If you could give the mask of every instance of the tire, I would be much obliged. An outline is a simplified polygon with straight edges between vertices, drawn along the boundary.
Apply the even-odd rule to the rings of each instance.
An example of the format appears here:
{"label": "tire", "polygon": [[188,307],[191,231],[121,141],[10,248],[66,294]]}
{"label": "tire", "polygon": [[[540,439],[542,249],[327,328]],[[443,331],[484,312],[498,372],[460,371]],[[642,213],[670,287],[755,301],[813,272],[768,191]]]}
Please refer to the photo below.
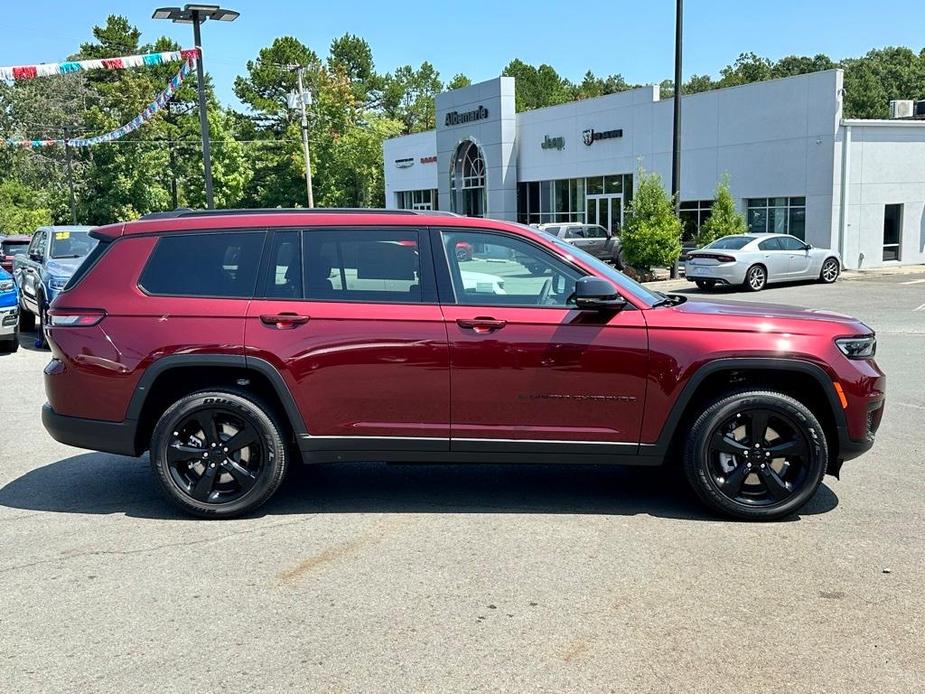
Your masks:
{"label": "tire", "polygon": [[47,349],[48,346],[44,330],[47,318],[47,310],[45,306],[45,300],[43,294],[37,294],[37,301],[39,312],[35,325],[36,336],[34,343],[35,348],[40,349]]}
{"label": "tire", "polygon": [[840,274],[840,265],[837,259],[833,257],[829,257],[823,262],[818,280],[820,283],[830,284],[834,283],[838,278]]}
{"label": "tire", "polygon": [[0,353],[14,353],[19,350],[19,346],[18,335],[14,332],[12,339],[10,339],[0,342]]}
{"label": "tire", "polygon": [[747,271],[745,277],[744,288],[749,291],[755,292],[760,291],[766,287],[768,278],[765,266],[757,264],[750,267]]}
{"label": "tire", "polygon": [[623,256],[622,249],[619,249],[612,259],[612,263],[617,270],[622,271],[625,269],[625,262]]}
{"label": "tire", "polygon": [[712,290],[716,286],[716,282],[712,280],[695,280],[695,283],[698,288],[702,290]]}
{"label": "tire", "polygon": [[[802,403],[784,394],[768,391],[748,391],[730,395],[712,403],[697,419],[689,431],[684,458],[685,474],[695,493],[711,509],[732,517],[747,520],[776,520],[795,513],[814,496],[827,469],[828,453],[826,438],[820,423]],[[765,413],[764,434],[755,437],[753,432],[762,430],[761,413]],[[793,454],[774,456],[785,449]],[[752,442],[760,439],[756,448]]]}
{"label": "tire", "polygon": [[[197,392],[182,398],[168,408],[157,423],[151,439],[151,465],[162,492],[169,501],[189,513],[200,517],[218,519],[238,517],[253,512],[267,501],[279,487],[288,466],[289,451],[283,429],[270,408],[250,394],[235,391],[215,390]],[[232,440],[237,433],[251,442],[236,449]],[[228,449],[220,444],[232,443],[232,450],[225,454]]]}
{"label": "tire", "polygon": [[31,331],[35,329],[35,315],[20,302],[19,309],[19,322],[18,326],[20,331]]}
{"label": "tire", "polygon": [[469,260],[468,253],[463,249],[456,248],[455,254],[457,261],[461,262]]}
{"label": "tire", "polygon": [[526,265],[526,268],[532,276],[538,276],[544,273],[544,268],[540,265],[531,263],[531,264]]}

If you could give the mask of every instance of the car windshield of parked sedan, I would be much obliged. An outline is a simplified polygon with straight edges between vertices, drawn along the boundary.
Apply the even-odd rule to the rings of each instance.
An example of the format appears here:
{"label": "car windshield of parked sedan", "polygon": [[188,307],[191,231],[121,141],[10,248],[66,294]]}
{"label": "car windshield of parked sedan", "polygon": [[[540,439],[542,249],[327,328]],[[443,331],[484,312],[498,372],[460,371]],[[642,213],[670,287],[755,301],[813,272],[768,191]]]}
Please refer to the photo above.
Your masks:
{"label": "car windshield of parked sedan", "polygon": [[[588,265],[592,267],[602,276],[610,280],[621,289],[633,295],[651,306],[662,303],[664,296],[650,290],[589,253],[568,242],[564,241],[544,230],[539,230],[566,255],[579,258]],[[538,230],[530,228],[534,232]]]}
{"label": "car windshield of parked sedan", "polygon": [[52,259],[79,258],[88,255],[96,245],[97,241],[89,236],[89,232],[85,231],[53,231],[50,254]]}
{"label": "car windshield of parked sedan", "polygon": [[713,249],[740,250],[754,239],[752,237],[744,236],[727,236],[716,240],[704,247],[712,250]]}

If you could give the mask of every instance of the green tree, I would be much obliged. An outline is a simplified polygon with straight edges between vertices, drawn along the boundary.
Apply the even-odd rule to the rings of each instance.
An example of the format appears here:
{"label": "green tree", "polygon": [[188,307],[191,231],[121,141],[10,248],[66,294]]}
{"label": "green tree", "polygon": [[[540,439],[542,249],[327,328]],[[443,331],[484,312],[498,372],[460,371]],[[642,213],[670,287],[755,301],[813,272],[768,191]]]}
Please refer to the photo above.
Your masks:
{"label": "green tree", "polygon": [[850,118],[887,118],[889,114],[889,101],[893,99],[925,99],[925,53],[917,53],[905,47],[888,47],[869,51],[864,57],[844,60],[841,64],[845,71],[844,84],[845,89],[844,114]]}
{"label": "green tree", "polygon": [[773,62],[752,52],[741,53],[733,64],[722,69],[719,86],[726,87],[772,79]]}
{"label": "green tree", "polygon": [[461,73],[456,73],[446,86],[446,90],[452,90],[470,86],[472,83],[470,78]]}
{"label": "green tree", "polygon": [[699,246],[703,246],[718,238],[728,235],[745,233],[747,229],[745,218],[736,208],[734,199],[730,191],[728,174],[724,174],[716,187],[710,216],[702,226],[696,240]]}
{"label": "green tree", "polygon": [[683,94],[690,94],[707,91],[715,88],[718,86],[709,75],[692,75],[689,79],[683,86]]}
{"label": "green tree", "polygon": [[516,82],[515,109],[520,112],[568,102],[572,99],[574,87],[568,80],[563,78],[549,65],[543,64],[538,67],[531,66],[516,58],[504,68],[501,75],[514,77]]}
{"label": "green tree", "polygon": [[581,83],[574,86],[573,91],[572,98],[577,99],[583,99],[592,98],[627,90],[632,88],[620,74],[613,74],[603,78],[597,77],[590,70],[585,73]]}
{"label": "green tree", "polygon": [[664,267],[670,265],[677,259],[681,250],[680,235],[681,225],[679,219],[675,216],[671,196],[666,192],[658,173],[647,173],[640,169],[638,174],[639,184],[628,210],[621,234],[622,247],[625,260],[632,267],[648,272],[654,267]]}
{"label": "green tree", "polygon": [[384,76],[381,106],[384,115],[403,124],[403,133],[412,133],[433,129],[435,125],[435,107],[434,102],[436,95],[442,91],[443,84],[437,71],[431,63],[425,61],[417,70],[407,64]]}
{"label": "green tree", "polygon": [[41,205],[41,200],[35,195],[35,191],[17,180],[11,179],[0,182],[0,235],[7,234],[24,234],[31,233],[36,227],[53,222],[51,210]]}

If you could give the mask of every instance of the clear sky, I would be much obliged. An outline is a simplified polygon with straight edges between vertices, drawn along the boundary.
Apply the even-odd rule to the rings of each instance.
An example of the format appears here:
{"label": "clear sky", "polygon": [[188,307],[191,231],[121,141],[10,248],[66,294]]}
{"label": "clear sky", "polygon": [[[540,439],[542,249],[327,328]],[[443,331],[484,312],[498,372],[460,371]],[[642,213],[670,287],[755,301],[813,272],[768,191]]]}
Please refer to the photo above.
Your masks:
{"label": "clear sky", "polygon": [[[538,0],[434,0],[430,1],[224,0],[223,5],[242,12],[234,24],[209,22],[202,28],[206,69],[212,74],[221,101],[236,105],[232,90],[233,78],[244,71],[246,62],[277,36],[291,34],[324,56],[332,38],[348,32],[364,37],[371,45],[377,69],[384,72],[404,64],[434,63],[445,81],[459,71],[478,81],[496,76],[513,57],[535,64],[546,62],[570,79],[579,80],[588,68],[597,74],[622,73],[628,82],[649,83],[672,77],[673,67],[674,0],[545,2]],[[719,69],[747,50],[772,58],[793,54],[825,53],[835,59],[859,55],[874,47],[905,45],[920,51],[925,44],[925,1],[815,0],[686,0],[684,74],[718,74]],[[172,2],[128,0],[34,0],[0,12],[0,65],[59,62],[90,37],[90,27],[113,13],[123,14],[143,32],[143,41],[166,33],[186,47],[192,45],[192,27],[151,20],[153,8]]]}

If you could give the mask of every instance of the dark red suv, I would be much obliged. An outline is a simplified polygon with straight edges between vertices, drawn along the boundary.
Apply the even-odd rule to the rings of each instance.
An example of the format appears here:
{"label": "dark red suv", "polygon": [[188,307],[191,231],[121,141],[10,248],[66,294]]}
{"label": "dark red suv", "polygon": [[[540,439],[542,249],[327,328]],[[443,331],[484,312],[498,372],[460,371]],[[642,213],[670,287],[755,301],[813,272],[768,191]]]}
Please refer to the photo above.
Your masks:
{"label": "dark red suv", "polygon": [[178,212],[92,231],[100,243],[50,308],[47,332],[53,356],[45,371],[48,402],[42,413],[45,426],[57,440],[75,446],[129,455],[150,451],[151,465],[167,497],[195,515],[226,518],[255,510],[275,492],[290,462],[373,461],[667,464],[681,461],[695,492],[714,509],[744,519],[773,519],[795,512],[813,496],[824,475],[870,448],[883,411],[885,379],[874,360],[875,334],[861,322],[843,315],[759,304],[704,303],[651,291],[570,244],[522,225],[434,213],[276,210],[266,211]]}

